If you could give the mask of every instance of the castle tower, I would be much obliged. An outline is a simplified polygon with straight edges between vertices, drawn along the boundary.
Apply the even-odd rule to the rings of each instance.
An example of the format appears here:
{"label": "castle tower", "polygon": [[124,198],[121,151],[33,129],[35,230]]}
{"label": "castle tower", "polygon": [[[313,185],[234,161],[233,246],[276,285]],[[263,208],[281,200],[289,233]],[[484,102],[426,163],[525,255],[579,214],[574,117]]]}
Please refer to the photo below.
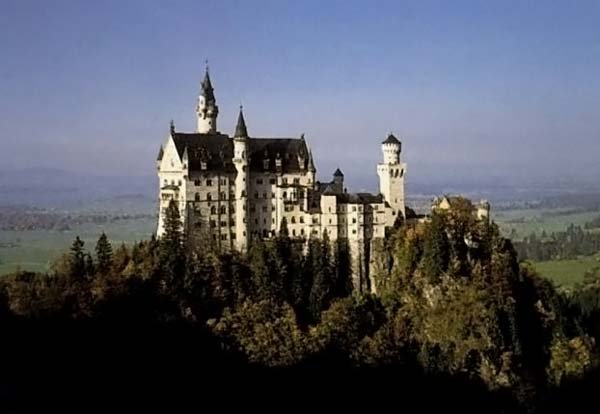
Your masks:
{"label": "castle tower", "polygon": [[197,118],[197,133],[217,133],[217,124],[218,108],[214,94],[214,90],[210,78],[208,64],[206,67],[204,80],[202,81],[200,94],[198,98],[198,103],[196,108]]}
{"label": "castle tower", "polygon": [[234,153],[233,162],[237,172],[235,180],[235,193],[236,199],[235,206],[236,248],[240,251],[246,251],[248,247],[249,233],[249,218],[247,217],[248,199],[249,169],[249,154],[248,152],[249,146],[247,129],[243,115],[242,107],[240,105],[240,110],[234,136]]}
{"label": "castle tower", "polygon": [[379,182],[380,192],[383,196],[385,201],[392,207],[392,213],[396,218],[400,213],[404,219],[405,217],[404,178],[406,171],[406,164],[401,162],[400,156],[401,154],[401,142],[391,133],[382,144],[383,162],[378,164],[377,170],[379,178]]}
{"label": "castle tower", "polygon": [[333,174],[333,181],[335,190],[338,194],[343,192],[344,180],[344,175],[338,167],[335,172]]}

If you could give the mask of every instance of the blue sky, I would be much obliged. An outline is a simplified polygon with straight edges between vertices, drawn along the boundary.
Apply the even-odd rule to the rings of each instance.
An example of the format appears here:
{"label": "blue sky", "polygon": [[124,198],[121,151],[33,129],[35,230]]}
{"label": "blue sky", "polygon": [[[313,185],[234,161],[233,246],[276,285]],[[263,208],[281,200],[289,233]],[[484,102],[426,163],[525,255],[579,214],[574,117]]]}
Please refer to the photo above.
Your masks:
{"label": "blue sky", "polygon": [[0,168],[57,167],[99,174],[154,175],[155,157],[172,117],[180,130],[194,129],[194,106],[206,58],[209,62],[220,111],[219,130],[232,133],[239,104],[243,103],[251,136],[297,136],[304,132],[316,157],[320,177],[327,176],[339,165],[350,181],[360,186],[374,177],[380,142],[390,130],[402,139],[411,177],[423,180],[473,175],[548,178],[599,173],[600,143],[600,2],[578,1],[362,1],[54,1],[0,0],[0,141]]}

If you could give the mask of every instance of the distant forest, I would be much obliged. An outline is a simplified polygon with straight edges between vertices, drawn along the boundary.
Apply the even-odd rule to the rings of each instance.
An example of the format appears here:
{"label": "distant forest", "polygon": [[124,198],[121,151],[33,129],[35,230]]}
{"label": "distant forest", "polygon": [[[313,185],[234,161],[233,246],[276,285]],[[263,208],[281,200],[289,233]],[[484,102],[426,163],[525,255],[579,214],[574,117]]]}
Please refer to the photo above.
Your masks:
{"label": "distant forest", "polygon": [[[334,385],[344,384],[375,401],[390,400],[402,406],[422,391],[430,397],[418,401],[421,410],[440,405],[449,410],[488,412],[545,412],[551,408],[568,410],[574,401],[593,401],[599,381],[598,340],[600,333],[600,273],[589,274],[584,283],[566,296],[526,265],[521,265],[513,243],[500,235],[497,225],[474,219],[467,199],[448,210],[434,212],[428,222],[395,228],[375,249],[375,275],[373,279],[377,293],[351,291],[348,250],[343,242],[333,243],[326,237],[310,240],[306,249],[289,237],[285,224],[273,240],[253,242],[247,254],[218,251],[207,241],[192,241],[184,239],[177,207],[172,204],[166,212],[166,235],[127,246],[113,246],[103,233],[89,250],[79,238],[47,274],[19,272],[0,278],[0,353],[6,357],[0,375],[0,384],[17,384],[12,398],[16,405],[22,388],[38,382],[52,389],[56,372],[64,374],[81,387],[103,374],[117,381],[129,369],[136,373],[135,382],[143,378],[166,382],[177,380],[176,369],[211,380],[211,389],[227,390],[232,399],[238,371],[303,373],[312,379],[298,387],[283,380],[276,389],[296,397],[287,404],[301,403],[307,395],[327,394],[341,403],[355,401],[349,393],[328,393]],[[326,374],[320,379],[316,372],[336,372],[336,381],[325,383]],[[382,384],[378,394],[369,394],[368,385]],[[582,235],[573,227],[566,237],[574,239]],[[262,389],[266,399],[275,388]],[[250,380],[243,387],[259,387]]]}

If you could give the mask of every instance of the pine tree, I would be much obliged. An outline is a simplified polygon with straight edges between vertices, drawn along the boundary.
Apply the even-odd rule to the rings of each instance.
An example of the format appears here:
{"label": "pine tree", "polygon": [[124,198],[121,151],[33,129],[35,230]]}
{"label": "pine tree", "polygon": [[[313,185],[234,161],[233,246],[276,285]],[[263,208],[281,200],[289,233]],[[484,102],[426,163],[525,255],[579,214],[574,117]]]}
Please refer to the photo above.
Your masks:
{"label": "pine tree", "polygon": [[99,272],[103,273],[109,270],[112,264],[112,247],[105,233],[103,232],[97,241],[95,249],[97,262],[97,267]]}
{"label": "pine tree", "polygon": [[316,250],[313,254],[313,282],[309,298],[309,311],[313,321],[319,320],[321,312],[328,308],[332,298],[335,286],[335,281],[334,270],[332,266],[330,244],[326,230],[323,235],[323,239],[315,244]]}
{"label": "pine tree", "polygon": [[84,247],[84,242],[77,235],[70,249],[69,271],[71,278],[82,279],[85,275],[85,254],[83,249]]}
{"label": "pine tree", "polygon": [[185,274],[185,255],[183,243],[182,224],[177,203],[172,199],[165,213],[164,222],[164,227],[165,231],[160,240],[160,260],[164,285],[169,292],[176,292],[182,288]]}
{"label": "pine tree", "polygon": [[431,220],[426,229],[423,245],[422,272],[430,281],[435,282],[441,277],[442,273],[446,271],[448,267],[448,254],[449,248],[443,220],[439,214],[433,213]]}

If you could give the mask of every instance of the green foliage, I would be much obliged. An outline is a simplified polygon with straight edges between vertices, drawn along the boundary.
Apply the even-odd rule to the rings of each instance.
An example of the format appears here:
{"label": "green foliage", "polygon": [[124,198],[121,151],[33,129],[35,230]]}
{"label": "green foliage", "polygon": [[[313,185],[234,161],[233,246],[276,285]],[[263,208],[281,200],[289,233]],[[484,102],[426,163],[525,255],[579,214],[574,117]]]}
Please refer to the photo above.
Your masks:
{"label": "green foliage", "polygon": [[112,247],[104,231],[99,238],[96,244],[95,250],[96,254],[97,267],[98,271],[102,273],[107,272],[110,268],[112,264]]}

